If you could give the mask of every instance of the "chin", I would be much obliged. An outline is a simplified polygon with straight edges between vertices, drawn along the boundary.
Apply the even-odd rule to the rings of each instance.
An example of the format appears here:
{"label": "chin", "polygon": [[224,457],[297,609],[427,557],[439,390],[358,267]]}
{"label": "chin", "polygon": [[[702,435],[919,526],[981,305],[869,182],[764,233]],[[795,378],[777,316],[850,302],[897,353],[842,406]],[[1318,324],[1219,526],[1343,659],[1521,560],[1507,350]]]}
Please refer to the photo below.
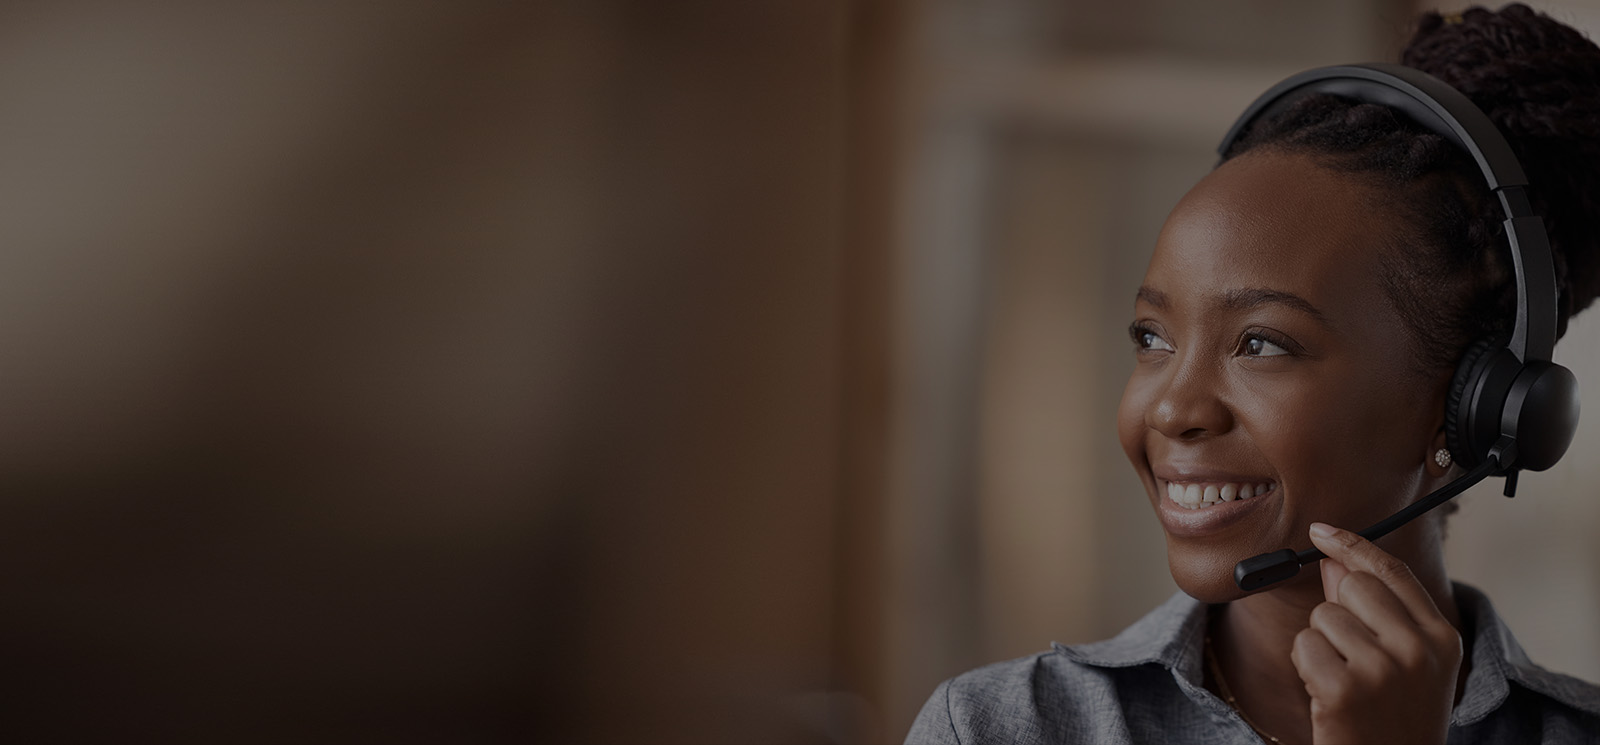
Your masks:
{"label": "chin", "polygon": [[1213,604],[1229,602],[1243,597],[1246,593],[1238,588],[1233,579],[1233,569],[1238,560],[1228,560],[1175,549],[1169,546],[1168,555],[1170,572],[1180,591],[1202,602]]}

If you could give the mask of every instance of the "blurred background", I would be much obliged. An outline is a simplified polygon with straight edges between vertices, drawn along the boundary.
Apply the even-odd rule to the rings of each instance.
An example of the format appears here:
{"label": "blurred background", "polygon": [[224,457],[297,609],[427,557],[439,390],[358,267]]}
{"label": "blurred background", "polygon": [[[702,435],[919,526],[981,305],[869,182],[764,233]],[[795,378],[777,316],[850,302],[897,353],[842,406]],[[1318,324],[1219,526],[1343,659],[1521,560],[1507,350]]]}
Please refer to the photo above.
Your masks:
{"label": "blurred background", "polygon": [[[1213,146],[1240,109],[1275,80],[1309,66],[1395,57],[1421,4],[1397,0],[1333,3],[1008,0],[553,0],[538,2],[107,2],[0,4],[0,468],[4,727],[7,741],[286,742],[897,742],[937,682],[977,665],[1114,634],[1172,593],[1160,532],[1114,438],[1114,411],[1131,359],[1124,331],[1133,294],[1166,211],[1214,163]],[[1489,591],[1536,661],[1600,680],[1600,417],[1588,417],[1565,463],[1526,480],[1515,502],[1481,489],[1451,523],[1452,570]],[[1559,351],[1600,411],[1600,320],[1579,319]],[[1591,33],[1600,28],[1600,0],[1534,4]]]}

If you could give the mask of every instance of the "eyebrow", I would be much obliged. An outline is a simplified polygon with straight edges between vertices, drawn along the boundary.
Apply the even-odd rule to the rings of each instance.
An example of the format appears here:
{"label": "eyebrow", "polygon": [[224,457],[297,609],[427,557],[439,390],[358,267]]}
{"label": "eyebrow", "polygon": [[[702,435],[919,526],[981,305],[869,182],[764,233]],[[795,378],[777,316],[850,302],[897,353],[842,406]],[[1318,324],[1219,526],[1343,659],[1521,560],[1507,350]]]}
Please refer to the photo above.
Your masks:
{"label": "eyebrow", "polygon": [[[1221,297],[1221,305],[1224,309],[1232,311],[1248,310],[1266,304],[1278,304],[1300,311],[1326,326],[1332,325],[1326,316],[1314,305],[1304,298],[1289,292],[1260,288],[1241,288],[1228,291]],[[1142,286],[1137,290],[1136,299],[1145,302],[1159,310],[1166,310],[1169,305],[1169,299],[1166,293],[1147,286]]]}
{"label": "eyebrow", "polygon": [[1168,299],[1165,293],[1147,286],[1140,286],[1136,294],[1136,300],[1143,301],[1151,305],[1160,310],[1165,310],[1168,306]]}
{"label": "eyebrow", "polygon": [[1326,316],[1315,306],[1305,299],[1292,293],[1262,288],[1242,288],[1229,291],[1222,297],[1222,306],[1226,309],[1235,311],[1251,309],[1266,304],[1279,304],[1298,310],[1326,326],[1331,324]]}

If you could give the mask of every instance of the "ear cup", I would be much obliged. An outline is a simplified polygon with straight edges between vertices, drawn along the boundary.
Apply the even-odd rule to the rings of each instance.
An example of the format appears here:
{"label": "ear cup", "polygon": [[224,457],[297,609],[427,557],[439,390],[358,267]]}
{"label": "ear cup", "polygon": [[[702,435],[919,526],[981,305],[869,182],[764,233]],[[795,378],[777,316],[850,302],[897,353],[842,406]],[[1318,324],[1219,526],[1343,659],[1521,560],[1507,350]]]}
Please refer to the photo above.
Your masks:
{"label": "ear cup", "polygon": [[1536,360],[1529,362],[1518,374],[1507,396],[1501,419],[1500,431],[1515,433],[1518,453],[1516,457],[1517,467],[1531,471],[1542,471],[1554,465],[1570,446],[1578,422],[1580,405],[1576,378],[1568,369],[1551,362]]}
{"label": "ear cup", "polygon": [[1471,439],[1465,424],[1471,417],[1463,413],[1463,399],[1470,405],[1470,398],[1466,394],[1467,389],[1472,387],[1487,352],[1501,346],[1492,339],[1480,339],[1469,345],[1457,367],[1448,390],[1444,418],[1444,424],[1447,446],[1453,458],[1461,467],[1469,469],[1481,462],[1481,458],[1474,455],[1466,445]]}
{"label": "ear cup", "polygon": [[1453,457],[1462,467],[1470,469],[1483,461],[1500,436],[1507,395],[1523,366],[1513,353],[1499,339],[1482,339],[1469,346],[1458,367],[1447,395],[1445,422],[1447,443]]}

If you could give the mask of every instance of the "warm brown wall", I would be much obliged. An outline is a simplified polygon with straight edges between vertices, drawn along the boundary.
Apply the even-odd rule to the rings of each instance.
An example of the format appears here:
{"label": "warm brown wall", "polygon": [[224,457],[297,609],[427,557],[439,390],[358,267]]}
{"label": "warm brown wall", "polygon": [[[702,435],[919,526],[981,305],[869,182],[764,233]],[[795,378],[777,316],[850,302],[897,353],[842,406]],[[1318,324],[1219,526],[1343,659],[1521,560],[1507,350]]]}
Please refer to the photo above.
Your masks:
{"label": "warm brown wall", "polygon": [[538,3],[273,3],[35,6],[6,12],[0,88],[11,121],[0,185],[13,209],[0,225],[8,350],[0,367],[0,475],[7,504],[0,560],[11,569],[0,602],[8,739],[90,741],[820,741],[831,727],[848,738],[872,731],[860,699],[826,692],[872,681],[871,661],[837,666],[835,654],[870,648],[871,573],[839,562],[873,553],[874,542],[840,506],[871,513],[882,315],[884,168],[868,150],[883,142],[872,85],[887,60],[854,48],[887,11],[834,2],[573,2]]}

